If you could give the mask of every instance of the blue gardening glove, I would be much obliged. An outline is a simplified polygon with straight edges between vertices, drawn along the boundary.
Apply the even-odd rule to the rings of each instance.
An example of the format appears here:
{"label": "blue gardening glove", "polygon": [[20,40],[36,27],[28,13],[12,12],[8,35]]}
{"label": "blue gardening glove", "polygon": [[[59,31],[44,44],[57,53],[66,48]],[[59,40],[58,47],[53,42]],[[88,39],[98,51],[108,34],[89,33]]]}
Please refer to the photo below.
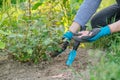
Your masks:
{"label": "blue gardening glove", "polygon": [[[82,36],[81,38],[77,37],[83,35],[81,34],[77,34],[74,36],[73,37],[74,40],[81,42],[92,42],[97,40],[102,37],[110,34],[111,33],[110,30],[109,26],[104,26],[106,27],[99,28],[95,28],[88,33],[88,35],[86,36]],[[93,34],[89,35],[91,32]]]}
{"label": "blue gardening glove", "polygon": [[69,31],[67,31],[63,36],[63,38],[65,38],[69,40],[71,40],[73,36],[73,33]]}
{"label": "blue gardening glove", "polygon": [[93,37],[89,39],[87,40],[91,42],[92,42],[97,40],[102,37],[110,34],[111,32],[109,26],[105,26],[105,27],[100,28],[100,30],[98,34],[97,34]]}
{"label": "blue gardening glove", "polygon": [[67,31],[63,36],[62,43],[60,43],[59,47],[60,45],[59,50],[57,50],[51,53],[50,54],[51,57],[56,57],[60,54],[66,49],[69,44],[69,43],[73,36],[73,33],[69,31]]}
{"label": "blue gardening glove", "polygon": [[76,50],[73,50],[69,53],[68,58],[66,62],[66,65],[69,66],[71,66],[76,56]]}

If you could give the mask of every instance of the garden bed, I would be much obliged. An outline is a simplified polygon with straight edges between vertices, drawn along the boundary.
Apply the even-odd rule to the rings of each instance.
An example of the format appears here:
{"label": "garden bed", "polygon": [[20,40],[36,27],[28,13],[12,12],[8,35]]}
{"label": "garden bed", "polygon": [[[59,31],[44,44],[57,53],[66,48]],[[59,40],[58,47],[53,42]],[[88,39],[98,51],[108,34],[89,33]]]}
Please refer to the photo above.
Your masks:
{"label": "garden bed", "polygon": [[[0,62],[0,80],[82,80],[80,74],[81,71],[85,71],[87,66],[90,61],[87,59],[89,59],[89,55],[87,53],[86,49],[79,49],[78,52],[77,57],[74,62],[72,67],[70,68],[68,68],[65,64],[69,50],[67,50],[62,54],[54,59],[52,59],[49,63],[48,61],[44,61],[36,65],[31,63],[23,63],[15,61],[11,59],[5,58],[3,61],[3,58]],[[86,73],[85,73],[86,75],[88,74]]]}

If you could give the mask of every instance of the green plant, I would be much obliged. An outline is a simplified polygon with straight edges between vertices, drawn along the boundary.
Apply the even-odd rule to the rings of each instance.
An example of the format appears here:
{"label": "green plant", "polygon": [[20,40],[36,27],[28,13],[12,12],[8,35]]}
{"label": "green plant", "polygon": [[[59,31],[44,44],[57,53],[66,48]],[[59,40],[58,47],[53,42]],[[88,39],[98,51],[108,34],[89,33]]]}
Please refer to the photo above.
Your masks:
{"label": "green plant", "polygon": [[[45,53],[48,53],[52,51],[53,51],[58,48],[57,46],[59,42],[60,38],[60,34],[62,33],[63,29],[59,28],[55,28],[44,26],[46,25],[41,25],[41,24],[38,20],[38,22],[31,26],[27,26],[30,28],[26,29],[26,25],[25,27],[23,26],[19,28],[19,32],[14,34],[12,34],[8,36],[8,40],[10,40],[8,44],[10,45],[7,46],[9,50],[9,52],[10,50],[15,59],[19,60],[20,61],[26,62],[27,61],[31,61],[35,62],[35,63],[44,59],[48,59],[48,55]],[[59,36],[58,34],[59,32]]]}
{"label": "green plant", "polygon": [[[4,32],[5,36],[2,35],[2,41],[0,42],[1,46],[0,47],[3,49],[5,46],[4,42],[5,44],[6,42],[6,50],[10,50],[9,51],[14,57],[16,59],[20,61],[26,62],[27,61],[31,61],[35,62],[35,63],[44,59],[48,59],[46,52],[47,53],[53,51],[58,48],[57,45],[59,42],[62,33],[63,34],[64,32],[63,27],[58,27],[62,25],[56,25],[56,21],[55,16],[57,14],[56,12],[54,13],[53,12],[54,10],[55,9],[52,10],[47,7],[48,8],[47,11],[42,11],[42,10],[46,9],[43,7],[47,4],[51,4],[52,3],[47,3],[40,9],[41,13],[39,15],[39,10],[34,12],[31,10],[32,3],[30,1],[28,2],[31,6],[27,5],[22,6],[22,8],[18,8],[21,6],[17,4],[17,10],[14,5],[13,7],[12,5],[8,10],[5,1],[4,3],[4,8],[1,10],[0,15],[1,13],[0,19],[2,20],[0,24],[1,29],[3,34]],[[46,14],[46,12],[51,13],[53,13],[53,14],[52,16],[51,14],[49,18]],[[4,31],[7,30],[5,31],[9,33],[7,36]],[[28,15],[27,16],[27,11],[30,14]],[[27,9],[28,7],[29,9],[29,10]],[[11,5],[11,3],[9,4]],[[35,14],[37,15],[34,15]]]}
{"label": "green plant", "polygon": [[95,66],[92,66],[90,70],[90,80],[119,80],[120,78],[119,73],[120,75],[120,69],[119,65],[113,62],[107,62],[103,60],[105,59],[101,60],[102,61]]}

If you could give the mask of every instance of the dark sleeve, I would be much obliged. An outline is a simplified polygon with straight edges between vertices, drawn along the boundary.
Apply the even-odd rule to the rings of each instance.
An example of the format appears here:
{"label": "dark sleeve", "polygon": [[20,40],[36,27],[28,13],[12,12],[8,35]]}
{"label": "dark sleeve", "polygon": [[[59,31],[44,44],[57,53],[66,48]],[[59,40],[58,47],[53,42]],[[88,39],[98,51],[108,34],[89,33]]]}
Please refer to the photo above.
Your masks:
{"label": "dark sleeve", "polygon": [[117,3],[120,7],[120,0],[116,0]]}

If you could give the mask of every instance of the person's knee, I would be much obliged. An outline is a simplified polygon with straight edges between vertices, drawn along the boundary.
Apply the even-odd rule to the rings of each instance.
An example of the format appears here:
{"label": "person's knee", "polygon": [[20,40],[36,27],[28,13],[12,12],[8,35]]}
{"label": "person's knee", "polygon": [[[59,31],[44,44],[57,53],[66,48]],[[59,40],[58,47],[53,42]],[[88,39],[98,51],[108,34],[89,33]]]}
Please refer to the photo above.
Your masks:
{"label": "person's knee", "polygon": [[92,29],[93,28],[97,28],[98,26],[98,21],[97,17],[92,17],[91,22]]}
{"label": "person's knee", "polygon": [[101,27],[106,25],[106,19],[102,17],[94,15],[96,16],[92,17],[91,22],[91,24],[92,28],[96,28]]}
{"label": "person's knee", "polygon": [[93,17],[91,20],[91,24],[92,28],[96,28],[97,27],[96,22],[96,18]]}

